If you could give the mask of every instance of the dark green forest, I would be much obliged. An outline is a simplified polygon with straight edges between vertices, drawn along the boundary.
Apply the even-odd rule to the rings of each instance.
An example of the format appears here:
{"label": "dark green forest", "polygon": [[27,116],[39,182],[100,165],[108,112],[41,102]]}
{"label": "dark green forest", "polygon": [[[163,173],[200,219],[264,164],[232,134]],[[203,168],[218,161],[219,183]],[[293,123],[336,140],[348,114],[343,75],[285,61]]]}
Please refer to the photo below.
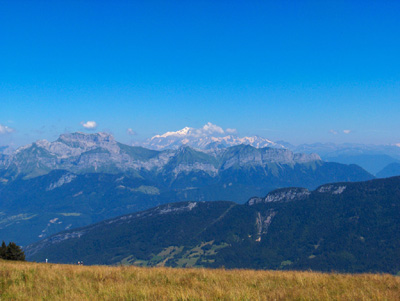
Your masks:
{"label": "dark green forest", "polygon": [[0,259],[8,260],[25,261],[25,255],[21,248],[22,247],[17,246],[14,242],[10,242],[8,245],[3,241],[0,248]]}

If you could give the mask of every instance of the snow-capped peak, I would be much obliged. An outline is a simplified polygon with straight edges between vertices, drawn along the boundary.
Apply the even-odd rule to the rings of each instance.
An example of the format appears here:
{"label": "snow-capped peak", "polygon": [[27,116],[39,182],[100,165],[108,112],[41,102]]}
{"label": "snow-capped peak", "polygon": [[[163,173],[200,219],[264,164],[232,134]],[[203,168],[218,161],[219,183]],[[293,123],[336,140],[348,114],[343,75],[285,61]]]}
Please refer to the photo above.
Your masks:
{"label": "snow-capped peak", "polygon": [[170,131],[160,135],[156,135],[142,143],[136,143],[133,145],[137,145],[158,150],[169,149],[176,149],[183,145],[186,145],[198,149],[206,150],[219,149],[235,145],[246,144],[258,148],[268,147],[285,148],[281,145],[273,142],[268,139],[257,136],[245,137],[241,137],[230,134],[237,131],[234,129],[225,130],[218,126],[209,122],[200,128],[184,127],[183,129],[176,131]]}

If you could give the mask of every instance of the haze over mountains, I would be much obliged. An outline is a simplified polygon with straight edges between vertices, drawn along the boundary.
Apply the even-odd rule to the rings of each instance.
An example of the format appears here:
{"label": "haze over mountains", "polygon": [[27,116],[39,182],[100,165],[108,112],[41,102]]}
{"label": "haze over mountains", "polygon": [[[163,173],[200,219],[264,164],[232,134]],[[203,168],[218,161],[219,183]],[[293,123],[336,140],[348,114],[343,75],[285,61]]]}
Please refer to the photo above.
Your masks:
{"label": "haze over mountains", "polygon": [[9,146],[0,146],[0,155],[8,155],[13,153],[11,152],[15,151]]}
{"label": "haze over mountains", "polygon": [[350,143],[341,144],[327,143],[303,144],[295,146],[285,142],[278,142],[294,152],[311,153],[318,153],[324,161],[336,162],[346,164],[357,164],[376,176],[383,168],[392,163],[396,163],[400,162],[400,148],[399,144],[387,145],[374,145]]}
{"label": "haze over mountains", "polygon": [[377,172],[377,177],[382,178],[391,177],[396,176],[400,174],[400,163],[394,162],[396,163],[393,163],[389,164],[378,173]]}
{"label": "haze over mountains", "polygon": [[105,133],[86,134],[80,133],[62,134],[54,143],[42,140],[20,148],[11,155],[3,157],[0,162],[0,233],[4,239],[13,240],[22,245],[35,241],[61,230],[86,225],[104,219],[139,210],[143,210],[160,204],[179,201],[207,201],[224,200],[244,202],[253,195],[264,195],[274,189],[282,187],[300,186],[312,189],[327,182],[346,181],[359,181],[373,179],[372,175],[356,165],[346,165],[322,161],[317,154],[299,154],[283,148],[255,148],[249,145],[238,145],[221,149],[196,150],[185,145],[177,149],[159,151],[126,145],[118,142],[110,135]]}

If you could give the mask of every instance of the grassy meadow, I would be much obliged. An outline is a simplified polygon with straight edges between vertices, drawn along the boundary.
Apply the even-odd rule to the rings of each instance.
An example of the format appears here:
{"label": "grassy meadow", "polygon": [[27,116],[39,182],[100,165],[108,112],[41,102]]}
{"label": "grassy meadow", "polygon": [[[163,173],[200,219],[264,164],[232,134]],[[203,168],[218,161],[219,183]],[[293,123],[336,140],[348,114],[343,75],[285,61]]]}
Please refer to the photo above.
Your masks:
{"label": "grassy meadow", "polygon": [[286,299],[309,300],[400,300],[400,277],[384,274],[361,274],[357,275],[328,273],[275,271],[186,269],[170,268],[147,268],[128,266],[115,267],[105,266],[81,266],[22,262],[0,261],[0,300],[29,300],[33,299],[52,300],[93,300],[97,299],[114,300],[188,300],[207,300],[211,299],[234,300],[279,300]]}

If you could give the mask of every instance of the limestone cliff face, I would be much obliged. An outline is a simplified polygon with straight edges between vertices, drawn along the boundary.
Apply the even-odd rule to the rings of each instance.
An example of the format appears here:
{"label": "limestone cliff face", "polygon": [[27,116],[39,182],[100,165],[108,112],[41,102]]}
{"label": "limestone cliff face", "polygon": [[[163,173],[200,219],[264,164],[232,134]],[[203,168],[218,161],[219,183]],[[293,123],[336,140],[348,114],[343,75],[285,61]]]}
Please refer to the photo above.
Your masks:
{"label": "limestone cliff face", "polygon": [[250,199],[247,203],[250,206],[257,204],[263,203],[284,202],[298,201],[302,200],[307,199],[310,194],[311,194],[309,190],[304,188],[282,188],[284,189],[280,189],[270,192],[265,198],[255,197]]}
{"label": "limestone cliff face", "polygon": [[[280,203],[295,201],[299,201],[307,199],[311,193],[308,189],[304,188],[299,188],[284,188],[275,190],[271,192],[264,198],[258,197],[253,197],[248,200],[247,204],[250,206],[262,203],[267,203],[282,202]],[[346,190],[347,186],[345,183],[337,183],[333,184],[326,184],[319,187],[314,192],[321,194],[326,194],[337,195],[341,194]]]}
{"label": "limestone cliff face", "polygon": [[316,154],[295,154],[289,150],[285,149],[265,148],[258,149],[248,145],[232,146],[219,154],[222,159],[221,169],[228,169],[234,166],[260,166],[264,167],[270,164],[281,164],[292,165],[317,161],[321,161],[321,158]]}

